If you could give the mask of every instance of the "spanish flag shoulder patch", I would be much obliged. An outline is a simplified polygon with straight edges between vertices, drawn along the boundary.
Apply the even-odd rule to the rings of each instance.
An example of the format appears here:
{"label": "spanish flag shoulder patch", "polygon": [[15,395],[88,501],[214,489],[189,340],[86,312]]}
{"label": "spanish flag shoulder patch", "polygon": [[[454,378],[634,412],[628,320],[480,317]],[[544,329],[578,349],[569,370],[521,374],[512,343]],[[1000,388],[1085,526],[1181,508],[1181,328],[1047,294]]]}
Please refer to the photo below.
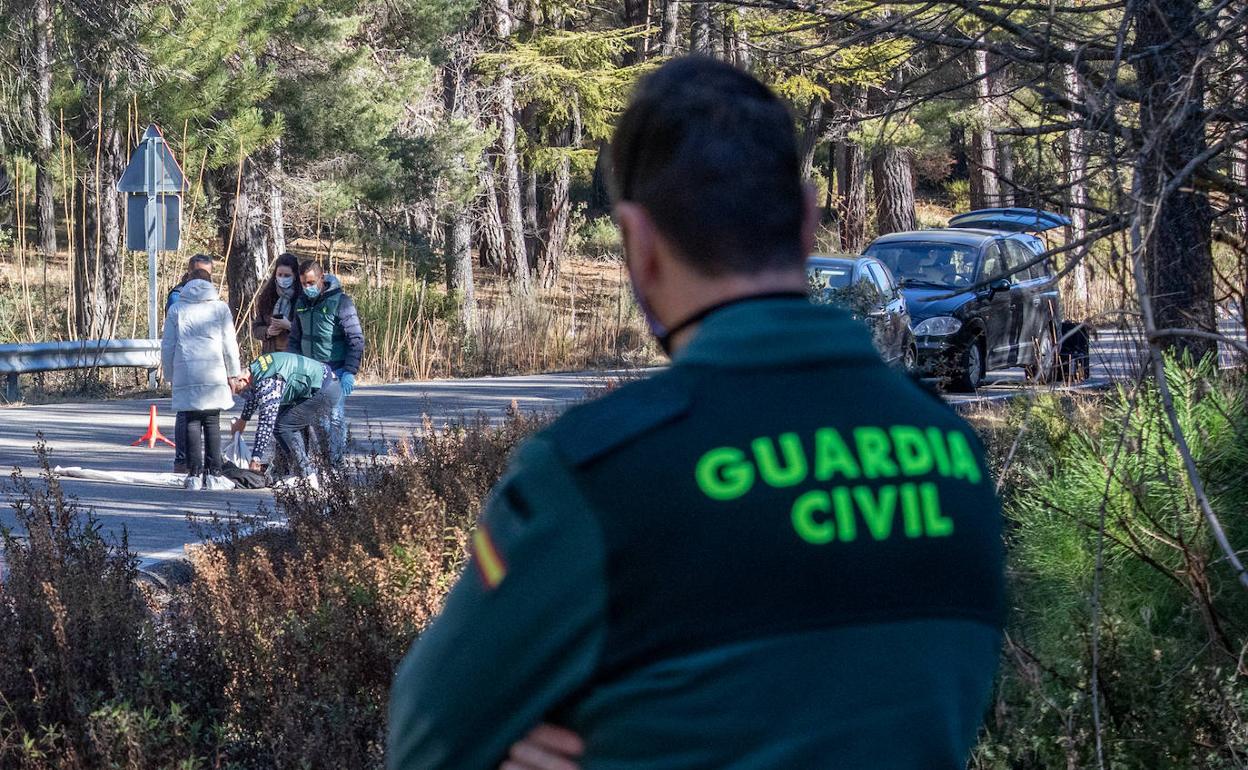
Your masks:
{"label": "spanish flag shoulder patch", "polygon": [[506,577],[507,569],[506,564],[484,524],[480,523],[472,535],[472,549],[475,563],[485,586],[490,590],[497,588]]}

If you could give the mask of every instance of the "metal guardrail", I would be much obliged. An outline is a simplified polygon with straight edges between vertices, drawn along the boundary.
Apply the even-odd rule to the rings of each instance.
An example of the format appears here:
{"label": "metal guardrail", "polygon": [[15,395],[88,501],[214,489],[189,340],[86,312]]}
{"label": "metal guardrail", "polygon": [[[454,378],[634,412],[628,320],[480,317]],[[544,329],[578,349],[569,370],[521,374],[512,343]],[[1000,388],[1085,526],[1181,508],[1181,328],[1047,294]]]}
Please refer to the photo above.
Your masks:
{"label": "metal guardrail", "polygon": [[6,397],[11,403],[19,399],[18,375],[48,371],[118,367],[131,367],[155,370],[160,366],[161,341],[157,339],[123,339],[119,340],[90,340],[12,344],[0,345],[0,374],[7,374]]}

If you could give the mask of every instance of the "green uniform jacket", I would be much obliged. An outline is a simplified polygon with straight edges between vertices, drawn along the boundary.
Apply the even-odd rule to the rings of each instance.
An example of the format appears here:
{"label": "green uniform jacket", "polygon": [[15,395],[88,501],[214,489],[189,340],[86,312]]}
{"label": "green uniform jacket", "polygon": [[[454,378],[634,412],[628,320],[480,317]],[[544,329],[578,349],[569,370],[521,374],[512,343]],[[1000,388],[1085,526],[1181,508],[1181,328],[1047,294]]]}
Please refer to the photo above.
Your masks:
{"label": "green uniform jacket", "polygon": [[865,328],[835,309],[775,298],[740,302],[711,314],[668,370],[574,409],[522,447],[494,492],[473,540],[471,562],[439,617],[413,646],[391,691],[390,768],[496,768],[511,744],[543,720],[565,725],[586,739],[583,768],[964,768],[988,699],[996,666],[1004,608],[1000,510],[974,434],[945,404],[878,360]]}
{"label": "green uniform jacket", "polygon": [[325,375],[324,363],[293,353],[276,352],[262,355],[249,365],[253,383],[272,377],[280,377],[286,383],[282,396],[281,405],[285,406],[312,397],[320,388]]}
{"label": "green uniform jacket", "polygon": [[350,297],[344,293],[340,282],[335,276],[325,275],[325,290],[314,300],[310,300],[301,292],[297,295],[293,307],[294,312],[287,344],[287,352],[299,354],[330,365],[335,370],[341,369],[353,374],[358,373],[365,347],[365,340],[357,309]]}

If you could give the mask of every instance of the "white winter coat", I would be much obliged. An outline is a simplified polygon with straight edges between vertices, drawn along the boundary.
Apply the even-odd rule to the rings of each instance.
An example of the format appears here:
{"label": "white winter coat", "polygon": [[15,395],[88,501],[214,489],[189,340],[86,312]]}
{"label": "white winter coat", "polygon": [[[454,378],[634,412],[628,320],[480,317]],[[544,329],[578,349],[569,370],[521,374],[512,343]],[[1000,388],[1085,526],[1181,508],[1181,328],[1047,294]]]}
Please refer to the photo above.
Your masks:
{"label": "white winter coat", "polygon": [[179,299],[170,307],[165,322],[162,343],[162,361],[165,377],[173,382],[173,411],[193,411],[226,410],[232,408],[234,400],[227,378],[240,375],[240,355],[234,326],[227,304],[220,300],[216,288],[208,281],[196,279],[183,286]]}

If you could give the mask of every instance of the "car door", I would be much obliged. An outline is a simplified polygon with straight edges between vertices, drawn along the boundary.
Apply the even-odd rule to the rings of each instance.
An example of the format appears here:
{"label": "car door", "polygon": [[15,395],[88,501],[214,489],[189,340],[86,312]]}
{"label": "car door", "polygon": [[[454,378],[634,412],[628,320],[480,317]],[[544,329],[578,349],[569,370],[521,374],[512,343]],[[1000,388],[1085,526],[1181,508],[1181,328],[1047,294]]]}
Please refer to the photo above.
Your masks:
{"label": "car door", "polygon": [[[1034,317],[1036,333],[1052,333],[1054,329],[1060,329],[1062,317],[1059,286],[1057,281],[1053,280],[1054,272],[1052,262],[1047,259],[1032,266],[1030,273],[1032,282],[1031,289],[1031,305],[1038,311]],[[1025,251],[1033,252],[1029,256],[1029,260],[1043,254],[1047,247],[1044,242],[1031,236],[1020,236],[1019,243]]]}
{"label": "car door", "polygon": [[875,261],[867,262],[867,269],[880,293],[882,304],[880,310],[881,316],[880,321],[884,347],[882,351],[886,360],[893,361],[902,356],[908,343],[906,336],[908,321],[904,299],[883,265]]}
{"label": "car door", "polygon": [[[978,291],[976,315],[980,318],[985,330],[986,368],[991,369],[1009,365],[1012,352],[1012,299],[1010,290],[995,291],[986,286]],[[1008,279],[1006,255],[1002,247],[1002,239],[993,239],[986,248],[981,265],[978,282],[982,283],[1001,278]]]}
{"label": "car door", "polygon": [[1035,279],[1033,269],[1027,264],[1037,256],[1015,239],[1009,239],[1002,242],[1005,253],[1007,270],[1011,272],[1010,353],[1009,363],[1014,364],[1026,364],[1034,361],[1036,340],[1041,333],[1043,312],[1038,286],[1042,282]]}
{"label": "car door", "polygon": [[883,300],[879,293],[879,288],[868,268],[868,261],[860,260],[855,264],[852,285],[853,289],[850,299],[850,309],[853,314],[860,317],[870,330],[875,347],[887,360],[887,325],[882,306]]}

